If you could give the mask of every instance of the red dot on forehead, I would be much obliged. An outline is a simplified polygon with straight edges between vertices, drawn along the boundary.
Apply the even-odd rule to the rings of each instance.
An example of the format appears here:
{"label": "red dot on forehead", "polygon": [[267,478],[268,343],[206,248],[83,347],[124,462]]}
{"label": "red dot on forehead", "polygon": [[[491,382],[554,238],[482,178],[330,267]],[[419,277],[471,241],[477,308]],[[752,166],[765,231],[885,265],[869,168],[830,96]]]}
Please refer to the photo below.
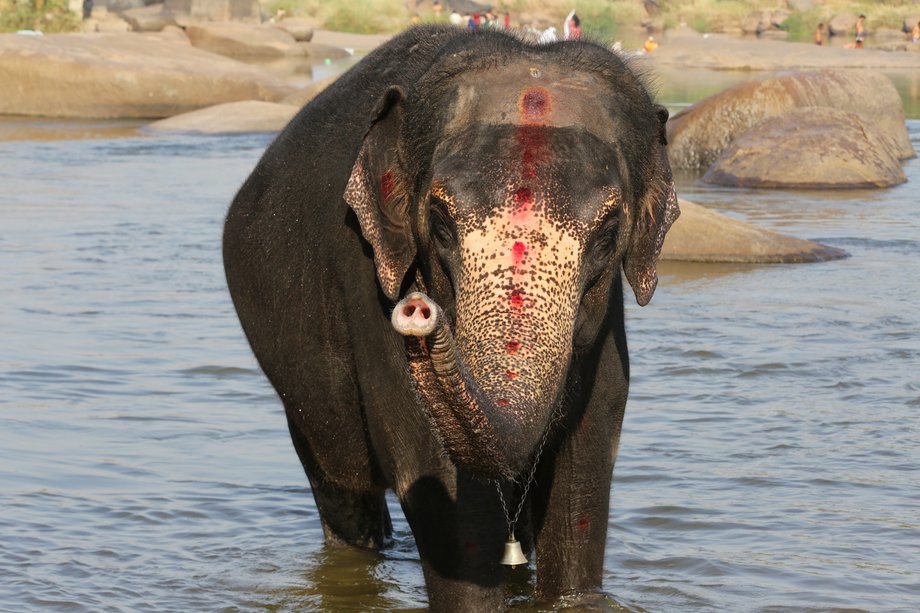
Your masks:
{"label": "red dot on forehead", "polygon": [[515,256],[522,256],[526,252],[527,248],[526,244],[520,241],[516,241],[512,246],[512,250]]}
{"label": "red dot on forehead", "polygon": [[525,120],[534,121],[541,119],[550,111],[551,97],[548,91],[542,88],[530,88],[525,90],[520,100],[520,110]]}
{"label": "red dot on forehead", "polygon": [[528,187],[522,187],[515,192],[515,200],[517,204],[528,204],[532,202],[533,198],[533,193]]}

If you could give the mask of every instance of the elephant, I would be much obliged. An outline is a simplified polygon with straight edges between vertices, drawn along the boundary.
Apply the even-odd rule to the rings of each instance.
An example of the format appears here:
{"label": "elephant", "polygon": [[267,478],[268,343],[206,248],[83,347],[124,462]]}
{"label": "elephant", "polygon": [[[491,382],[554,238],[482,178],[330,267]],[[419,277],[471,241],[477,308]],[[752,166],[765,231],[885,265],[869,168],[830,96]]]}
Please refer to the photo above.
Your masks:
{"label": "elephant", "polygon": [[536,563],[536,602],[605,602],[602,581],[612,475],[628,390],[629,370],[624,318],[624,275],[640,305],[648,304],[657,284],[656,262],[666,231],[679,213],[666,148],[667,109],[654,103],[643,80],[619,56],[585,39],[534,45],[511,33],[428,25],[411,28],[373,50],[303,108],[275,138],[237,194],[224,221],[223,258],[231,297],[252,351],[283,403],[293,444],[311,486],[327,546],[384,547],[393,539],[385,492],[395,492],[418,548],[431,611],[495,611],[506,607],[504,585],[521,572],[500,564],[510,531]]}

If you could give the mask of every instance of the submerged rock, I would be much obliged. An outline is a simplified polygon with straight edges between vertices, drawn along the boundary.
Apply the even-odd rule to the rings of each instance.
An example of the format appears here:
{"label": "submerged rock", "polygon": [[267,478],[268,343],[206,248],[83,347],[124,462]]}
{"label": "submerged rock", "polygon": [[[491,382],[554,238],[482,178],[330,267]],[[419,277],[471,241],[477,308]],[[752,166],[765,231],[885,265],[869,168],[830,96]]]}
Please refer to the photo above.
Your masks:
{"label": "submerged rock", "polygon": [[788,73],[740,84],[703,100],[675,115],[668,122],[669,157],[674,168],[707,169],[732,141],[751,128],[765,121],[772,121],[798,107],[829,107],[858,114],[864,121],[865,126],[886,143],[895,157],[905,159],[915,156],[906,128],[902,101],[893,84],[885,75],[865,70],[831,69]]}
{"label": "submerged rock", "polygon": [[847,257],[847,253],[842,250],[811,241],[790,237],[740,221],[685,200],[680,199],[681,214],[667,233],[660,257],[660,260],[713,263],[798,263],[822,261]]}
{"label": "submerged rock", "polygon": [[151,123],[143,129],[156,132],[180,132],[210,134],[277,132],[284,128],[301,107],[291,105],[257,101],[242,101],[222,104],[182,114]]}
{"label": "submerged rock", "polygon": [[805,189],[880,188],[900,184],[907,180],[900,163],[887,144],[856,114],[825,107],[806,107],[791,111],[778,119],[763,122],[732,141],[703,177],[704,182],[734,187]]}

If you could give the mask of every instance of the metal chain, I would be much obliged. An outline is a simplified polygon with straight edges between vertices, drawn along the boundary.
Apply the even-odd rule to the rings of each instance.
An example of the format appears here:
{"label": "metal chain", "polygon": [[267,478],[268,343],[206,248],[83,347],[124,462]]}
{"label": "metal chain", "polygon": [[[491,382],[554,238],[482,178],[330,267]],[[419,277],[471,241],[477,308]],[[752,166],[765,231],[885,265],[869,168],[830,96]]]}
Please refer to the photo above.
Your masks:
{"label": "metal chain", "polygon": [[494,480],[509,531],[509,535],[514,533],[514,529],[519,519],[530,488],[534,480],[536,470],[544,448],[549,436],[553,420],[551,419],[542,438],[536,453],[530,470],[521,493],[520,500],[513,518],[510,517],[507,504],[504,498],[500,480]]}

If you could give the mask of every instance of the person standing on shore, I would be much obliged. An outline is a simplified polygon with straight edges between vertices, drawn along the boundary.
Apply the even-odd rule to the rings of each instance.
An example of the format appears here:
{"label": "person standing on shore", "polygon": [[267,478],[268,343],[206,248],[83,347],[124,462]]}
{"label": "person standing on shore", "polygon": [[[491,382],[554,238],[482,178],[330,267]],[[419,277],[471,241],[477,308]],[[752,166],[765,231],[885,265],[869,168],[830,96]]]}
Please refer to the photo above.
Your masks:
{"label": "person standing on shore", "polygon": [[866,34],[865,25],[866,16],[864,14],[860,14],[856,22],[855,27],[856,35],[855,48],[862,48],[863,46]]}
{"label": "person standing on shore", "polygon": [[920,20],[918,23],[914,25],[911,35],[912,42],[916,43],[920,41]]}
{"label": "person standing on shore", "polygon": [[814,35],[814,40],[815,44],[820,46],[823,45],[823,37],[824,23],[822,22],[817,25]]}
{"label": "person standing on shore", "polygon": [[564,40],[573,40],[581,37],[580,19],[577,15],[574,8],[567,16],[564,22]]}

